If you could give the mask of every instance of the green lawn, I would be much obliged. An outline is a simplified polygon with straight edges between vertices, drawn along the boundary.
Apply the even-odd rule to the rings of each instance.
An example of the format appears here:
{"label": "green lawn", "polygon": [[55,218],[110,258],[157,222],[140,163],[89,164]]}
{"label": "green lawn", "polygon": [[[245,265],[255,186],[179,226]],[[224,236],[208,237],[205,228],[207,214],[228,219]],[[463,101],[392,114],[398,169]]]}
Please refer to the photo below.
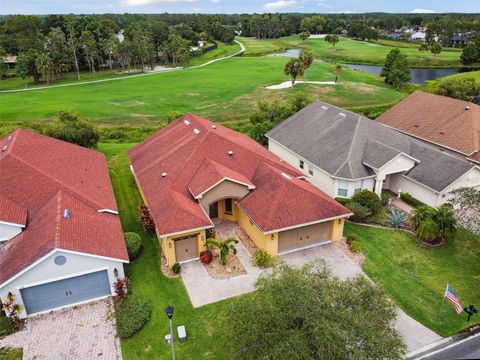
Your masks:
{"label": "green lawn", "polygon": [[[25,120],[50,121],[56,117],[59,111],[74,111],[100,125],[127,125],[158,124],[169,111],[194,112],[217,121],[226,121],[247,118],[259,99],[271,100],[284,98],[297,91],[302,91],[306,86],[300,83],[295,89],[267,90],[266,86],[279,83],[290,79],[282,72],[287,59],[274,57],[240,57],[218,62],[202,68],[176,72],[156,74],[107,82],[23,92],[0,94],[0,121],[4,122]],[[382,78],[371,74],[350,69],[344,69],[338,86],[307,85],[307,89],[311,96],[347,108],[370,107],[392,104],[403,98],[403,94],[385,85]],[[332,64],[315,62],[308,72],[308,80],[333,80]]]}
{"label": "green lawn", "polygon": [[0,360],[22,360],[23,356],[23,349],[21,348],[11,348],[13,349],[0,348]]}
{"label": "green lawn", "polygon": [[284,45],[281,44],[273,40],[268,40],[251,38],[241,37],[236,37],[236,39],[244,44],[246,49],[244,55],[249,56],[258,56],[280,51],[284,49]]}
{"label": "green lawn", "polygon": [[[308,48],[313,52],[316,57],[332,61],[343,63],[351,63],[366,64],[383,65],[388,54],[394,47],[370,42],[359,41],[341,37],[339,42],[334,46],[330,45],[322,39],[308,39],[305,41],[300,40],[297,36],[292,36],[273,40],[262,40],[248,39],[246,45],[247,49],[246,53],[253,53],[265,51],[269,46],[273,49],[286,48]],[[460,59],[461,52],[457,51],[444,51],[437,55],[427,52],[421,53],[417,48],[405,47],[400,50],[407,55],[410,65],[420,67],[434,67],[461,66]]]}
{"label": "green lawn", "polygon": [[480,83],[480,71],[471,71],[473,72],[468,72],[460,73],[441,78],[442,79],[426,81],[428,82],[426,84],[422,86],[420,90],[430,92],[434,92],[438,89],[439,85],[443,82],[451,79],[468,78],[474,78],[479,85]]}
{"label": "green lawn", "polygon": [[226,44],[222,42],[217,41],[218,48],[216,49],[201,55],[202,56],[191,57],[189,63],[189,67],[194,66],[202,64],[211,60],[227,56],[239,51],[240,51],[240,46],[236,43],[230,44]]}
{"label": "green lawn", "polygon": [[480,237],[462,229],[457,234],[454,240],[449,242],[441,248],[431,249],[423,249],[412,235],[402,232],[359,226],[347,222],[345,235],[356,233],[366,258],[363,268],[369,277],[384,287],[387,292],[407,314],[443,336],[447,336],[460,331],[473,324],[480,323],[480,316],[476,315],[468,325],[465,313],[457,315],[452,304],[446,301],[440,311],[443,296],[447,282],[452,286],[464,307],[472,304],[479,305],[480,290]]}
{"label": "green lawn", "polygon": [[164,336],[169,333],[168,320],[164,312],[164,307],[170,304],[175,307],[174,326],[185,325],[188,338],[187,342],[183,343],[176,342],[176,351],[179,359],[228,359],[227,354],[224,353],[221,327],[222,313],[226,301],[215,303],[195,310],[192,306],[181,279],[171,279],[164,277],[159,268],[159,244],[157,238],[144,232],[138,218],[138,206],[142,202],[141,197],[132,179],[129,169],[129,161],[125,152],[135,144],[100,144],[99,150],[106,154],[109,165],[110,173],[120,213],[123,230],[138,232],[143,238],[143,251],[139,258],[132,263],[126,266],[126,276],[131,280],[132,292],[146,298],[151,302],[153,309],[152,317],[146,326],[135,337],[121,342],[124,359],[171,359],[170,346],[164,340]]}

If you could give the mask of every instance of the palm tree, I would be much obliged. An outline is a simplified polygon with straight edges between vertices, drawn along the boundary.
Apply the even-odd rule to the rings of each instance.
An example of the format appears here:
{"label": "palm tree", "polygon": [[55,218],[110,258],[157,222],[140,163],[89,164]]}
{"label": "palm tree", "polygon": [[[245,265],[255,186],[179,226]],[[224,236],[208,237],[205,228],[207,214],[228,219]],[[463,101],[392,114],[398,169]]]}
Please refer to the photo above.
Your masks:
{"label": "palm tree", "polygon": [[421,223],[429,219],[432,219],[434,215],[435,211],[436,210],[428,206],[421,206],[413,210],[412,217],[412,224],[415,229],[419,227]]}
{"label": "palm tree", "polygon": [[454,234],[456,230],[457,226],[457,221],[453,210],[451,206],[445,204],[436,209],[434,219],[437,224],[439,228],[439,233],[442,239],[445,240],[450,239]]}
{"label": "palm tree", "polygon": [[39,73],[46,79],[47,83],[49,86],[49,82],[50,76],[52,72],[52,63],[51,59],[48,54],[42,54],[39,54],[35,62],[36,67]]}
{"label": "palm tree", "polygon": [[416,230],[418,236],[423,240],[431,242],[437,239],[438,239],[440,232],[439,226],[438,225],[433,219],[429,218],[421,222]]}
{"label": "palm tree", "polygon": [[234,254],[238,253],[234,245],[235,243],[236,245],[239,241],[233,237],[229,237],[223,241],[219,241],[215,239],[211,238],[206,240],[206,245],[211,245],[219,249],[220,251],[220,262],[224,267],[227,263],[227,259],[230,252],[230,250]]}
{"label": "palm tree", "polygon": [[335,79],[335,84],[337,83],[338,79],[341,74],[342,70],[342,66],[340,64],[336,64],[338,65],[335,65],[334,69]]}
{"label": "palm tree", "polygon": [[298,59],[302,65],[304,73],[304,82],[306,82],[307,76],[307,69],[310,67],[314,60],[313,55],[310,51],[306,50],[305,52],[305,50],[301,52]]}
{"label": "palm tree", "polygon": [[285,75],[289,75],[291,76],[292,86],[296,85],[295,84],[295,81],[297,77],[302,75],[304,70],[303,67],[302,63],[297,59],[293,58],[289,60],[285,66],[284,71]]}

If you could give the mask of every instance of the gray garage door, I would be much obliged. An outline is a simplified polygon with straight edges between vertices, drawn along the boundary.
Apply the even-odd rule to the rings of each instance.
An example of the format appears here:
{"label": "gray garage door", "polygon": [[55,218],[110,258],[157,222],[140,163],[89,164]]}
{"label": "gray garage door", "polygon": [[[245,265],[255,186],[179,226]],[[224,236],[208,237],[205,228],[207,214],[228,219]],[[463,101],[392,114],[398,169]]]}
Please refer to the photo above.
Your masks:
{"label": "gray garage door", "polygon": [[111,294],[107,271],[101,271],[79,276],[21,289],[21,293],[27,314],[35,313],[99,297]]}

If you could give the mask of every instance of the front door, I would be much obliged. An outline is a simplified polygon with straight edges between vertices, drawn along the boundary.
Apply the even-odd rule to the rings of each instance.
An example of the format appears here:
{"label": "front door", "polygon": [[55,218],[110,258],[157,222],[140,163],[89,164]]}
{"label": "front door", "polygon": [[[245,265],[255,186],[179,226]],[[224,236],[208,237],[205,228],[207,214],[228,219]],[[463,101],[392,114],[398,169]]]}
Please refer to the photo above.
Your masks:
{"label": "front door", "polygon": [[216,202],[209,205],[209,216],[211,219],[218,218],[218,202]]}

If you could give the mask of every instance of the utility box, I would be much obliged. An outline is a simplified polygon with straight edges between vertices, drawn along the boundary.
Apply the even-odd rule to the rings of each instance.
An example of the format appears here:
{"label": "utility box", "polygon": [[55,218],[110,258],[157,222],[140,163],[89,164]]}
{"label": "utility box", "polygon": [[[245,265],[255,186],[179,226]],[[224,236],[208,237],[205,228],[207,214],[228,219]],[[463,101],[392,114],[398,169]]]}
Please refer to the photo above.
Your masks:
{"label": "utility box", "polygon": [[180,342],[185,342],[187,338],[185,326],[183,325],[177,327],[177,331],[178,337]]}

